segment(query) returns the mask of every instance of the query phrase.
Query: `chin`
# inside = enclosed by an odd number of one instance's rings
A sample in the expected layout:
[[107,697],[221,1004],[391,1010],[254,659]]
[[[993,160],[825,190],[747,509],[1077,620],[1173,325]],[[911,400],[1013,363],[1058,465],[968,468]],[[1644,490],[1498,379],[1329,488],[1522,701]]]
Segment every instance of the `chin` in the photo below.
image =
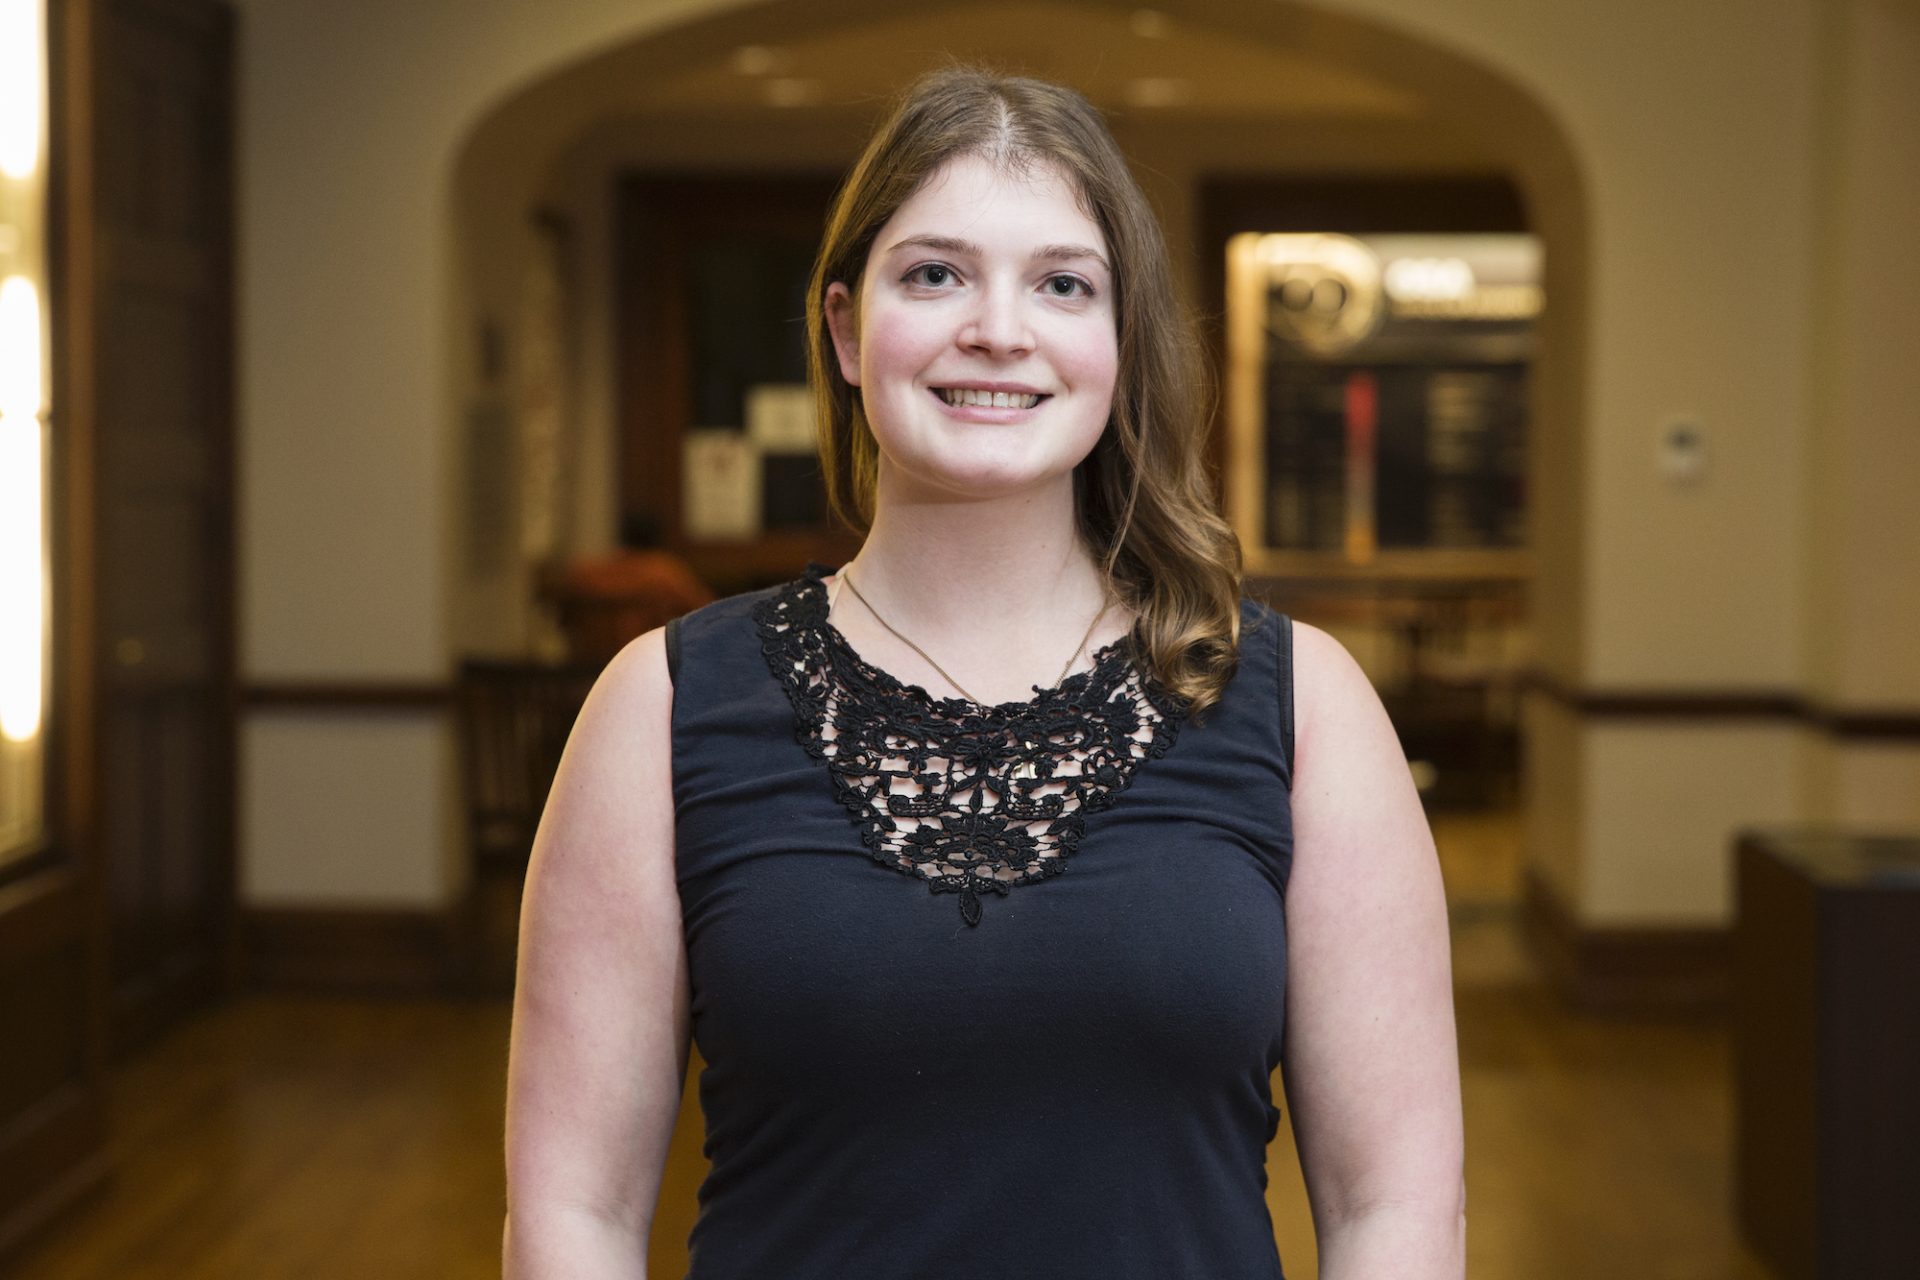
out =
[[1068,482],[1073,466],[1037,467],[1026,461],[982,459],[936,461],[923,459],[910,466],[895,468],[899,478],[915,491],[934,492],[958,499],[978,501],[1010,497]]
[[887,418],[884,426],[869,419],[869,426],[880,449],[882,478],[897,495],[915,495],[937,501],[986,501],[1048,491],[1057,485],[1070,486],[1072,472],[1097,443],[1105,422],[1081,423],[1066,413],[1023,424],[972,424],[908,412],[917,406],[889,405],[900,412]]

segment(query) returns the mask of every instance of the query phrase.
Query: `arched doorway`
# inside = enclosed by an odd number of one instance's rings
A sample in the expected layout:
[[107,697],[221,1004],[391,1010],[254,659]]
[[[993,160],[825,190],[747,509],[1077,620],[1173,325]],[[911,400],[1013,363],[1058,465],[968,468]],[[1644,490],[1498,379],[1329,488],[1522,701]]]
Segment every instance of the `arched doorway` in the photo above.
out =
[[[452,216],[456,279],[450,305],[455,396],[463,402],[502,370],[486,368],[488,342],[513,329],[528,266],[541,252],[542,232],[530,213],[555,193],[555,166],[598,144],[604,165],[626,162],[696,170],[839,172],[886,92],[948,54],[1068,80],[1116,112],[1116,130],[1134,151],[1160,149],[1142,169],[1175,246],[1196,246],[1196,178],[1217,173],[1497,171],[1519,187],[1531,226],[1546,244],[1542,354],[1536,369],[1530,542],[1540,566],[1535,599],[1541,662],[1550,669],[1573,666],[1577,648],[1579,487],[1573,477],[1581,430],[1587,228],[1572,148],[1538,99],[1489,67],[1378,23],[1302,5],[1164,4],[1146,22],[1128,7],[1096,3],[1020,8],[959,3],[918,10],[912,18],[857,0],[807,6],[804,18],[778,5],[749,5],[592,51],[501,100],[467,132],[456,164]],[[454,643],[508,648],[517,642],[513,602],[481,574],[451,584]],[[1215,120],[1230,110],[1234,137],[1195,148],[1195,137],[1178,137],[1183,122]],[[575,246],[587,273],[606,267],[605,245]],[[743,116],[760,92],[789,95],[790,105]],[[584,384],[608,380],[586,333]],[[1190,256],[1177,264],[1196,298],[1204,273]],[[1167,64],[1185,57],[1186,100]],[[734,136],[722,139],[687,126],[703,119]],[[595,517],[606,537],[613,526],[603,502]],[[593,390],[581,399],[588,412],[605,413]],[[1083,55],[1034,56],[1035,50],[1085,50]],[[757,75],[742,66],[757,56],[769,64]],[[1212,82],[1191,89],[1203,68]],[[882,59],[881,50],[920,51]]]

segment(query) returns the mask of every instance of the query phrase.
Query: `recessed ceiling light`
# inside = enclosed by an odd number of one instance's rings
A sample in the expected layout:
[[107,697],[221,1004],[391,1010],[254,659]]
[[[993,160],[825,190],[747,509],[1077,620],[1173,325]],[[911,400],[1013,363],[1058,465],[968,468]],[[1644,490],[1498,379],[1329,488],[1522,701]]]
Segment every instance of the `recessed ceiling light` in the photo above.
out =
[[1140,77],[1128,82],[1125,92],[1126,101],[1132,106],[1144,108],[1170,107],[1183,104],[1191,98],[1191,83],[1184,79],[1160,77]]
[[769,74],[785,61],[786,56],[784,51],[773,47],[760,45],[745,45],[734,49],[731,60],[733,70],[740,75],[756,76]]
[[1167,37],[1171,22],[1166,14],[1158,10],[1143,8],[1134,11],[1131,16],[1130,23],[1133,32],[1140,37],[1157,39]]
[[786,77],[765,81],[765,94],[768,104],[777,107],[798,107],[812,105],[821,99],[821,86],[817,80]]

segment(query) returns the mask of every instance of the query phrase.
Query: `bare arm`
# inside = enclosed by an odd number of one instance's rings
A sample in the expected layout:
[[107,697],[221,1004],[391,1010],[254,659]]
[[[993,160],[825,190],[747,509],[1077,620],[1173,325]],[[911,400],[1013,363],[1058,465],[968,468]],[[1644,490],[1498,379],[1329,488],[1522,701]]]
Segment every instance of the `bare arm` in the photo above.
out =
[[1318,1238],[1321,1280],[1459,1280],[1464,1274],[1463,1128],[1445,899],[1432,837],[1395,732],[1365,675],[1338,641],[1314,627],[1295,624],[1296,774],[1292,796],[1296,854],[1287,894],[1289,1008],[1286,1038],[1286,1087]]
[[689,990],[675,866],[670,754],[671,691],[661,630],[632,641],[598,679],[572,731],[535,841],[522,911],[506,1105],[507,1218],[503,1242],[505,1280],[629,1280],[644,1276],[649,1230],[682,1091],[689,1041]]

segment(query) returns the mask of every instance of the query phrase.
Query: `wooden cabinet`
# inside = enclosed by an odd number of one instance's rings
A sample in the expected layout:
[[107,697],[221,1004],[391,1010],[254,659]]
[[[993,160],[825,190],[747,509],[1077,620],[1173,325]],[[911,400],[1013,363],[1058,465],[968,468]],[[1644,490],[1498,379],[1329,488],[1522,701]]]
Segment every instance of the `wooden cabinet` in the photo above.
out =
[[1810,834],[1746,834],[1738,844],[1733,988],[1737,1062],[1738,1210],[1743,1229],[1758,1253],[1786,1280],[1898,1280],[1913,1276],[1920,1247],[1920,1010],[1920,840]]

